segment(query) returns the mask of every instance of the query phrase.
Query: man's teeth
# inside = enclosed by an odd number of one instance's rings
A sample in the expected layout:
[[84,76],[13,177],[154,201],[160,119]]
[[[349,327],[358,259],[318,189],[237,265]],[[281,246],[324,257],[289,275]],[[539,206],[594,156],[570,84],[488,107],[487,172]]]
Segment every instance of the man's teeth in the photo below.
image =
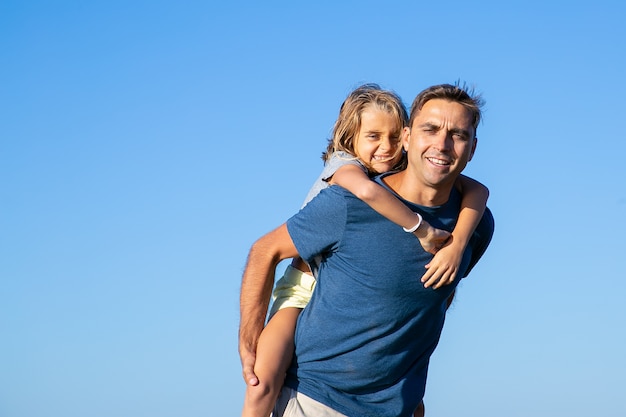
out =
[[432,158],[428,158],[430,161],[436,164],[441,165],[449,165],[449,162],[445,160],[434,158],[430,157]]

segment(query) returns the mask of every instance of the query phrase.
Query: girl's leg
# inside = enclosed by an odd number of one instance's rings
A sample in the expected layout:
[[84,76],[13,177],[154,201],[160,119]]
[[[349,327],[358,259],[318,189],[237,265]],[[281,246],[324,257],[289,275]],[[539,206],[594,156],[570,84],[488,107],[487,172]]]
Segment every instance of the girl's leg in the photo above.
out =
[[268,417],[273,408],[284,381],[286,371],[290,364],[293,356],[295,327],[297,319],[301,309],[292,307],[286,307],[275,313],[261,333],[256,352],[255,373],[259,380],[259,384],[255,386],[247,385],[245,396],[242,417]]

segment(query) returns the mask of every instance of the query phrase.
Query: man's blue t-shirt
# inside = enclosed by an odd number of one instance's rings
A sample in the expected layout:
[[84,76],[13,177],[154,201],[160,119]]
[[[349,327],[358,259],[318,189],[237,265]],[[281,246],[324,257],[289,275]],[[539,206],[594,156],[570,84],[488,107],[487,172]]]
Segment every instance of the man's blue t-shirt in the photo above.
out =
[[[301,257],[308,262],[321,253],[323,258],[317,278],[318,282],[310,302],[299,317],[295,338],[295,356],[286,378],[286,385],[348,416],[394,417],[411,415],[423,397],[429,360],[438,342],[445,319],[446,301],[460,280],[484,253],[493,233],[493,218],[488,209],[464,255],[455,283],[438,289],[424,288],[420,280],[432,255],[424,251],[416,237],[385,218],[348,191],[337,185],[324,190],[286,223],[289,233]],[[402,200],[414,211],[418,211],[435,227],[452,231],[459,212],[461,197],[454,189],[448,202],[440,207],[421,207]]]

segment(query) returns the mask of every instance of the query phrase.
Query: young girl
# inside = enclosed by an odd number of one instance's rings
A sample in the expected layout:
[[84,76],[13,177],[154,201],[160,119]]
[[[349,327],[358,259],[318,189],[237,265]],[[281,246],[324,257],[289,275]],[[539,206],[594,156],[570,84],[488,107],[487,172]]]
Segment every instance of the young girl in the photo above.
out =
[[[353,91],[343,103],[333,130],[333,135],[323,156],[325,168],[306,198],[305,205],[324,188],[334,184],[344,187],[382,215],[416,236],[425,250],[435,255],[427,267],[427,271],[421,279],[425,286],[439,287],[454,282],[464,249],[480,219],[486,206],[487,192],[485,187],[473,180],[462,176],[457,185],[463,194],[462,208],[455,228],[451,235],[446,231],[434,228],[381,186],[370,180],[370,176],[396,169],[402,169],[405,162],[400,144],[402,131],[407,122],[407,113],[400,99],[395,93],[383,90],[375,84],[366,84]],[[283,277],[277,281],[269,321],[260,336],[256,351],[255,372],[258,380],[247,381],[242,417],[268,417],[281,389],[286,371],[291,362],[294,347],[293,343],[296,321],[301,310],[309,302],[315,283],[315,274],[320,260],[307,264],[297,257],[287,268]],[[422,415],[423,405],[414,414]]]

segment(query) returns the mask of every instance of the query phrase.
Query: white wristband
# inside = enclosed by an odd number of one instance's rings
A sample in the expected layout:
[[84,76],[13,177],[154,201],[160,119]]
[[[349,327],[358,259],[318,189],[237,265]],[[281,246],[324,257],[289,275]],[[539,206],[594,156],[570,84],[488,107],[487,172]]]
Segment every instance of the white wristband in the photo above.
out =
[[403,227],[403,230],[408,233],[412,233],[416,231],[421,225],[423,220],[422,216],[418,213],[415,213],[418,218],[418,222],[416,225],[409,229]]

